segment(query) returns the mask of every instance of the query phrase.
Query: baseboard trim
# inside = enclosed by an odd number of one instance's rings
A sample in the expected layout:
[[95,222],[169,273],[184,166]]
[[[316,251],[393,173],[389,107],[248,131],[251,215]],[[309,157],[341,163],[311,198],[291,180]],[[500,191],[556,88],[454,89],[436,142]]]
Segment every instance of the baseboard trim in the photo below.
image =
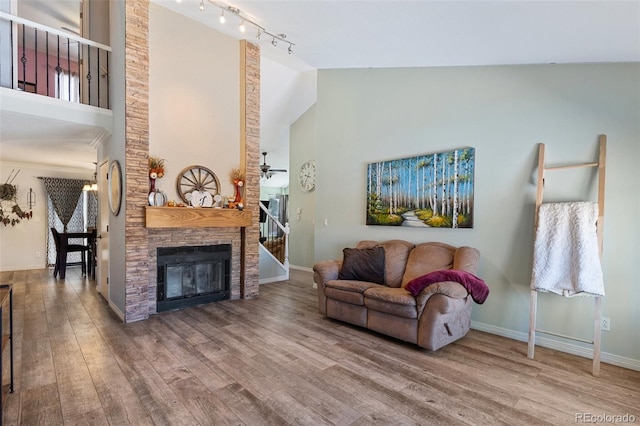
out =
[[285,275],[280,275],[282,276],[271,277],[269,278],[259,279],[259,285],[271,283],[275,282],[284,281],[288,279],[289,278]]
[[115,304],[110,300],[109,299],[108,305],[121,320],[121,321],[126,322],[125,320],[125,316]]
[[48,269],[47,267],[43,267],[42,264],[38,264],[40,265],[35,265],[15,267],[4,267],[0,268],[0,272],[4,272],[21,271],[33,270]]
[[[536,345],[591,359],[593,358],[593,349],[584,347],[574,344],[552,339],[542,336],[536,336]],[[528,334],[504,328],[477,322],[472,320],[471,328],[477,330],[524,342],[528,342]],[[640,371],[640,360],[628,358],[605,352],[601,352],[601,361],[610,364],[633,370]]]
[[299,266],[293,265],[289,265],[290,269],[293,269],[308,272],[313,272],[313,269],[308,267]]

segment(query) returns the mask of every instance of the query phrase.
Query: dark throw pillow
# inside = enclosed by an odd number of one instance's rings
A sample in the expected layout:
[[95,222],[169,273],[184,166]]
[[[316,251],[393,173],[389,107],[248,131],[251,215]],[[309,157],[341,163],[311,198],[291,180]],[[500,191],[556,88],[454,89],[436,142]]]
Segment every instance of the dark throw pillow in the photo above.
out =
[[383,247],[372,247],[374,248],[359,249],[347,248],[343,249],[344,259],[338,278],[345,280],[354,280],[370,282],[380,284],[385,284],[385,252]]

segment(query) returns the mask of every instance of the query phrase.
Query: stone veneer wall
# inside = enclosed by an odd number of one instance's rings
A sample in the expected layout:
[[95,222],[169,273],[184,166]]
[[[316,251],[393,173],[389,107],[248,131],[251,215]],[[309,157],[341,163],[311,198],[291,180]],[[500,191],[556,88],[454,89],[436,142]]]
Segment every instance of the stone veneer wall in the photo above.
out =
[[231,298],[255,298],[259,291],[259,174],[260,72],[260,54],[259,47],[245,41],[240,41],[241,55],[241,141],[241,163],[244,167],[246,179],[244,207],[252,211],[252,225],[243,231],[239,228],[214,228],[150,229],[145,228],[144,208],[147,204],[149,139],[148,70],[149,65],[148,46],[149,0],[126,0],[125,77],[126,81],[125,96],[125,173],[126,177],[125,202],[126,223],[125,227],[126,275],[125,323],[148,318],[149,314],[156,312],[156,248],[162,246],[200,245],[224,243],[232,243],[232,269]]
[[241,298],[249,298],[256,297],[259,292],[259,244],[260,230],[259,226],[260,170],[260,50],[258,46],[243,40],[240,45],[241,49],[241,123],[241,137],[244,141],[243,150],[244,154],[246,183],[244,196],[246,208],[251,209],[253,226],[246,228],[245,243],[244,276],[241,289]]
[[125,237],[125,323],[148,318],[148,239],[145,225],[144,206],[148,204],[148,196],[149,180],[148,176],[149,128],[149,80],[148,76],[149,62],[148,33],[149,11],[149,0],[126,0],[125,17],[125,159],[124,169],[126,186],[124,191]]

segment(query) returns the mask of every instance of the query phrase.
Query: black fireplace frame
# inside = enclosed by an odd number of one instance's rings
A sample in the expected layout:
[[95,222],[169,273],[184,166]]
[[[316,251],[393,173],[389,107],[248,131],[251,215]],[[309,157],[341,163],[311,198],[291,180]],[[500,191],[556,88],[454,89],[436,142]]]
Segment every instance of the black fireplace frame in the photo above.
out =
[[[232,253],[231,244],[220,244],[216,245],[196,246],[164,247],[157,247],[157,312],[161,312],[229,299],[230,298],[231,276],[231,267]],[[224,289],[220,291],[201,294],[191,295],[168,299],[165,298],[165,284],[166,270],[167,266],[194,264],[199,260],[210,260],[224,261]],[[166,256],[171,256],[170,260],[165,259]]]

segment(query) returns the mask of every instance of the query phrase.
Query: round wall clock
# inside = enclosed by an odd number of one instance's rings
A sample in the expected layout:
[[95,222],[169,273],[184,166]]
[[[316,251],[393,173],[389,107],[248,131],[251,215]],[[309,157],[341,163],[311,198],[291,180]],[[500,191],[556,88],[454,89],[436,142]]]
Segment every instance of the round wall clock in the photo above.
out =
[[209,169],[203,166],[194,165],[186,168],[180,172],[177,178],[177,190],[179,197],[186,203],[190,204],[190,198],[186,194],[190,194],[194,191],[207,192],[212,196],[219,192],[219,183],[215,174]]
[[118,215],[121,207],[123,186],[122,179],[122,175],[120,165],[117,160],[113,160],[110,164],[108,172],[108,198],[111,212],[116,216]]
[[314,190],[316,182],[316,165],[315,161],[306,161],[301,167],[299,175],[299,183],[302,190],[308,192]]

